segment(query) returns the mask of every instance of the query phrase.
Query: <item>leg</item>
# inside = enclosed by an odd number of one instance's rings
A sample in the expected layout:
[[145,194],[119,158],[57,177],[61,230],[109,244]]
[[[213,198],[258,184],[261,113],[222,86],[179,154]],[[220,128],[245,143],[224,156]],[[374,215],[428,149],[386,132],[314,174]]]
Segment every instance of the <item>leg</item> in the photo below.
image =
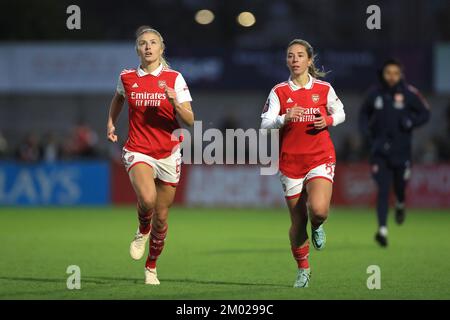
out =
[[137,205],[139,222],[139,228],[130,246],[130,254],[133,259],[137,260],[141,259],[145,252],[146,244],[150,233],[152,213],[154,209],[156,196],[156,191],[153,176],[153,169],[148,164],[139,163],[132,167],[129,173],[130,180],[137,196],[138,201]]
[[389,197],[391,181],[391,171],[387,164],[385,160],[381,159],[377,159],[372,165],[372,174],[377,186],[378,191],[377,196],[377,206],[378,230],[375,236],[375,240],[383,247],[386,247],[388,243],[387,240],[387,221],[389,201]]
[[146,234],[150,231],[152,214],[156,203],[156,189],[153,174],[153,168],[146,164],[140,163],[131,168],[129,174],[130,180],[137,197],[138,202],[137,203],[138,217],[140,225],[139,228],[141,233]]
[[306,189],[308,196],[308,201],[307,206],[310,214],[312,230],[317,230],[326,220],[328,217],[329,209],[332,193],[332,183],[328,179],[319,178],[308,181],[306,185]]
[[308,236],[306,228],[308,220],[306,204],[306,200],[304,194],[298,198],[290,199],[286,200],[289,210],[290,214],[291,222],[289,233],[290,242],[292,247],[297,248],[305,244],[308,239]]
[[310,271],[308,258],[309,256],[309,245],[308,236],[306,228],[308,219],[305,194],[302,194],[300,198],[287,199],[287,204],[290,212],[291,222],[289,233],[292,254],[297,263],[298,269],[297,277],[293,287],[300,288],[309,287]]
[[306,189],[308,194],[308,199],[307,206],[311,220],[311,237],[313,246],[317,250],[322,250],[325,248],[326,240],[326,235],[323,226],[323,224],[328,217],[329,208],[332,194],[332,182],[319,176],[318,178],[307,181]]
[[394,191],[397,198],[395,219],[398,224],[402,224],[405,219],[405,191],[410,174],[409,161],[407,161],[403,165],[395,167],[393,171],[393,179]]
[[152,229],[151,233],[149,254],[146,263],[146,268],[152,269],[156,269],[156,262],[164,247],[168,226],[167,224],[169,209],[173,202],[175,195],[176,189],[174,186],[168,185],[159,182],[156,184],[157,196],[155,208],[155,215],[152,222]]
[[372,174],[377,186],[378,191],[377,196],[377,212],[378,222],[379,228],[386,228],[387,224],[388,209],[389,203],[389,194],[391,182],[391,172],[384,160],[376,160],[372,165]]
[[405,191],[407,182],[407,178],[405,174],[408,169],[402,166],[403,167],[398,167],[394,168],[393,173],[393,182],[394,190],[396,197],[398,203],[404,203],[405,199]]

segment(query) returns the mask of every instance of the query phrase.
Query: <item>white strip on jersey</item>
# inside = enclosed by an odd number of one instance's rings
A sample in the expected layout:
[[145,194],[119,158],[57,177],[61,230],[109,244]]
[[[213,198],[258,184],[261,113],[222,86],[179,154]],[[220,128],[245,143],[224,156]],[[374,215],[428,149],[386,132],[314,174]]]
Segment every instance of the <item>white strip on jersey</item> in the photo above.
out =
[[332,125],[335,126],[345,121],[345,116],[344,107],[342,103],[335,93],[335,91],[331,85],[330,84],[327,99],[327,108],[328,112],[332,115],[333,121]]
[[[280,109],[280,102],[275,90],[278,86],[275,86],[271,91],[265,105],[263,112],[261,116],[262,119],[261,126],[262,129],[276,129],[281,128],[284,124],[285,119],[285,115],[279,115]],[[282,84],[287,85],[286,82]]]

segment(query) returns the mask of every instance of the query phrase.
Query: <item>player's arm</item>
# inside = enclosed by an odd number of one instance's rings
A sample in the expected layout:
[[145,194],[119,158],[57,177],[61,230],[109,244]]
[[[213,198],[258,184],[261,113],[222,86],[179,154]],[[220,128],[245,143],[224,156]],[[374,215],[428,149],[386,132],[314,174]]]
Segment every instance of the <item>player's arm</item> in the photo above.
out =
[[327,97],[327,106],[328,115],[322,115],[317,118],[314,123],[315,128],[319,130],[323,129],[328,126],[336,126],[341,123],[345,122],[345,116],[344,107],[341,101],[337,96],[334,89],[330,86]]
[[175,112],[177,116],[182,122],[188,126],[192,126],[195,120],[194,115],[191,104],[192,99],[189,90],[185,81],[181,74],[179,74],[176,79],[175,83],[174,88],[165,87],[165,92],[170,102],[174,108]]
[[271,91],[265,105],[261,116],[262,120],[260,125],[261,129],[277,129],[282,127],[286,123],[293,120],[293,119],[301,116],[303,112],[301,108],[296,106],[292,108],[285,114],[279,116],[280,110],[280,104],[279,99],[276,93],[272,89]]
[[195,118],[194,115],[191,104],[190,102],[185,102],[181,103],[177,103],[175,107],[176,113],[183,122],[188,126],[192,126],[194,123]]
[[412,93],[412,97],[410,105],[411,111],[407,116],[402,119],[402,125],[404,129],[408,130],[419,126],[425,124],[429,120],[430,116],[430,109],[428,104],[421,94],[415,87],[409,86],[408,90],[409,89]]
[[117,89],[111,101],[109,111],[107,123],[107,139],[112,142],[117,142],[118,138],[115,132],[115,124],[119,116],[123,106],[125,99],[125,93],[121,79],[119,78]]

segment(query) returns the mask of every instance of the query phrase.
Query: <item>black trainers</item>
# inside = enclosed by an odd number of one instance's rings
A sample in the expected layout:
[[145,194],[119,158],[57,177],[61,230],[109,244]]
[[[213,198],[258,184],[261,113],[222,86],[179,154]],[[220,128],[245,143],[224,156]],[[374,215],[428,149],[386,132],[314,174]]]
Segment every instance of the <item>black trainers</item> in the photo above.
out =
[[382,247],[387,247],[388,243],[387,238],[388,237],[381,235],[378,231],[375,236],[375,241]]
[[405,219],[405,211],[404,207],[399,208],[398,206],[395,211],[395,220],[398,225],[400,225],[404,223]]

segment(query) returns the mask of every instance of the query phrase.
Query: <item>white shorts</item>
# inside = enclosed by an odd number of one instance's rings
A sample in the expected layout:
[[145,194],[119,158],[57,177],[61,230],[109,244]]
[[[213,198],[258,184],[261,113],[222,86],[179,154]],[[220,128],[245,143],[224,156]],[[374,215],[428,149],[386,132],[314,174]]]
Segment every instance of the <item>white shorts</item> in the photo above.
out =
[[329,163],[320,165],[312,169],[307,173],[305,177],[296,179],[287,177],[280,172],[280,179],[286,199],[291,199],[299,197],[303,191],[303,187],[310,181],[314,179],[321,178],[328,180],[333,183],[334,174],[335,170],[335,163]]
[[160,159],[156,159],[144,154],[137,152],[133,152],[123,148],[122,157],[122,161],[128,173],[134,165],[141,163],[144,163],[148,165],[153,168],[153,173],[154,179],[160,180],[162,183],[174,186],[177,186],[180,178],[181,166],[181,156],[180,149],[177,149],[176,151],[166,158]]

